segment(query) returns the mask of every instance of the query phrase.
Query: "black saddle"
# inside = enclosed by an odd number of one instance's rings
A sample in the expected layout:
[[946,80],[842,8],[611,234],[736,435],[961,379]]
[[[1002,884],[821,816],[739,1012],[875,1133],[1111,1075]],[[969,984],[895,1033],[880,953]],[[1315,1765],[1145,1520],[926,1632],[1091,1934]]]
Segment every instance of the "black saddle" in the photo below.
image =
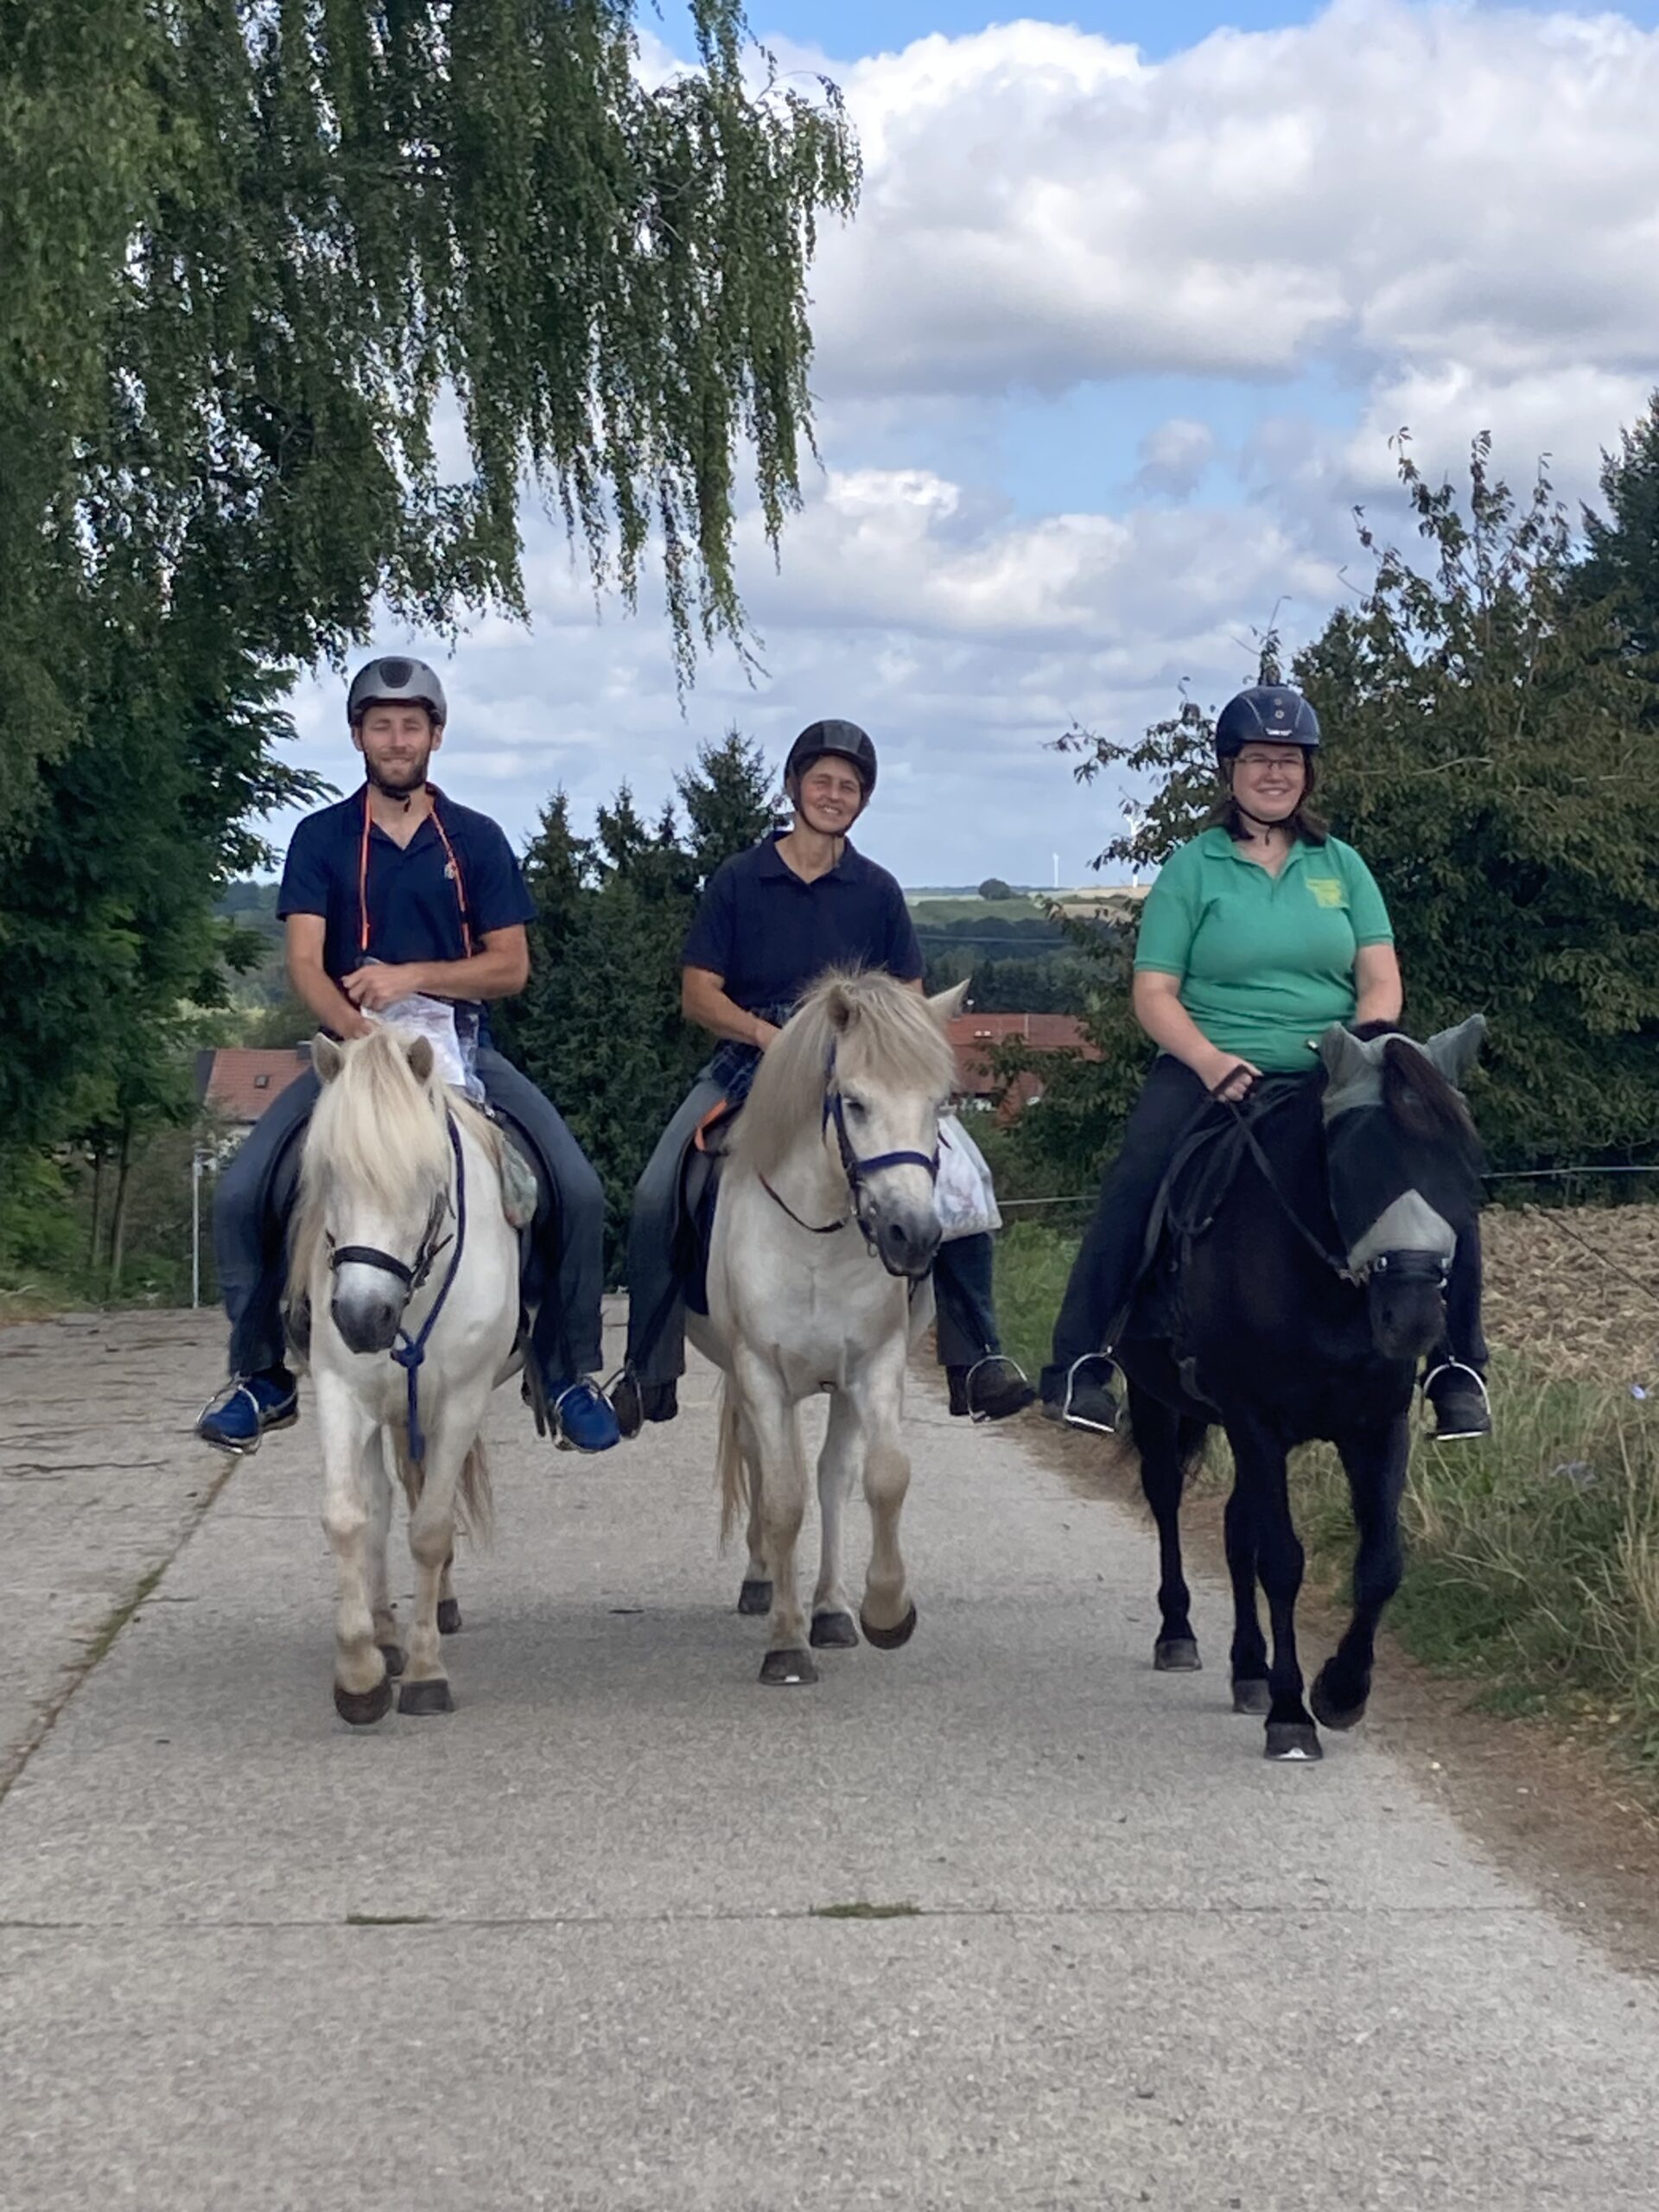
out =
[[709,1310],[707,1281],[709,1249],[724,1151],[741,1103],[723,1099],[698,1125],[683,1155],[678,1185],[678,1199],[673,1236],[674,1267],[687,1307],[705,1317]]

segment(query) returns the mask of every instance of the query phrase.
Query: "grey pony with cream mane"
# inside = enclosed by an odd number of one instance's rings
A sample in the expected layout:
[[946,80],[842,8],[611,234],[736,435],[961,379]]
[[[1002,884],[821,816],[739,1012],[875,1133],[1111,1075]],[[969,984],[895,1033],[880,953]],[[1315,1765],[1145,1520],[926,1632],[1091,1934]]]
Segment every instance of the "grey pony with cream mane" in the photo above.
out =
[[[739,1610],[771,1616],[761,1681],[779,1685],[817,1681],[812,1650],[870,1643],[890,1649],[909,1640],[918,1619],[899,1542],[899,1522],[910,1475],[901,1427],[908,1347],[932,1318],[931,1267],[940,1237],[932,1192],[939,1118],[954,1084],[954,1059],[944,1024],[961,1005],[963,985],[929,1001],[881,972],[836,972],[822,979],[766,1052],[734,1134],[719,1192],[709,1253],[708,1316],[690,1318],[689,1334],[722,1373],[719,1458],[724,1526],[747,1509],[749,1558]],[[810,1627],[798,1597],[796,1555],[809,1488],[798,1408],[822,1391],[830,1394],[829,1421],[817,1471],[823,1544]],[[841,1532],[844,1503],[860,1481],[871,1514],[874,1548],[856,1619],[842,1580]]]

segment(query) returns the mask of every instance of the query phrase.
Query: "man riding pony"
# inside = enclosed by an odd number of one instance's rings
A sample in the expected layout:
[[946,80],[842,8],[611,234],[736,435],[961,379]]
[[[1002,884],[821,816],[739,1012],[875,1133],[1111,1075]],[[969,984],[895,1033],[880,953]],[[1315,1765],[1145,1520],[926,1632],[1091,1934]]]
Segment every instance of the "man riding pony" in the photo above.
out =
[[[366,1036],[379,1018],[411,1019],[435,1030],[450,1076],[520,1132],[556,1203],[538,1209],[532,1258],[543,1287],[530,1347],[562,1443],[583,1452],[606,1451],[620,1440],[614,1412],[592,1378],[601,1364],[603,1193],[598,1178],[561,1117],[534,1085],[490,1046],[486,1004],[521,990],[530,970],[526,925],[535,912],[506,837],[493,820],[450,800],[427,779],[429,762],[443,739],[448,710],[438,676],[420,660],[385,656],[364,666],[349,686],[346,720],[366,772],[361,791],[301,822],[289,845],[278,902],[292,986],[325,1032],[340,1040]],[[219,1181],[214,1205],[214,1253],[231,1330],[229,1382],[196,1425],[202,1440],[230,1453],[252,1452],[265,1433],[297,1419],[297,1389],[285,1360],[281,1312],[285,1236],[278,1196],[320,1087],[310,1071],[289,1085],[255,1125]]]
[[[803,731],[791,747],[784,776],[793,824],[724,862],[710,880],[683,950],[682,1007],[687,1018],[720,1040],[718,1049],[661,1138],[637,1187],[628,1249],[629,1324],[627,1370],[613,1395],[625,1436],[677,1413],[677,1380],[683,1369],[683,1306],[675,1247],[684,1159],[702,1125],[723,1105],[741,1104],[759,1061],[810,986],[831,967],[881,969],[919,992],[925,962],[902,893],[894,878],[853,848],[849,834],[873,798],[879,772],[875,748],[867,732],[848,721],[821,720]],[[950,1382],[952,1410],[996,1420],[1021,1410],[1036,1395],[1018,1368],[1001,1355],[991,1299],[988,1235],[944,1243],[934,1268],[940,1358]]]

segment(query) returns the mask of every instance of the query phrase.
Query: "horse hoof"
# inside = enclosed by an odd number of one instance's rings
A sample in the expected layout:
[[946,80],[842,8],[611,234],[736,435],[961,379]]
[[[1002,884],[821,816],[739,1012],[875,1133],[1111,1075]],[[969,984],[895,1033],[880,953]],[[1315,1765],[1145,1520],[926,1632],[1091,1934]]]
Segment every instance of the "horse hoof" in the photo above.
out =
[[436,1626],[441,1636],[452,1636],[459,1632],[462,1626],[462,1618],[458,1600],[452,1598],[440,1599],[436,1611]]
[[1269,1722],[1266,1729],[1265,1756],[1268,1760],[1281,1763],[1310,1763],[1320,1760],[1323,1755],[1316,1728],[1312,1722]]
[[867,1615],[861,1614],[860,1624],[864,1637],[875,1648],[884,1650],[893,1650],[901,1648],[910,1641],[918,1625],[917,1610],[912,1603],[904,1618],[892,1629],[879,1629],[871,1624]]
[[334,1698],[336,1709],[340,1717],[353,1726],[367,1726],[378,1722],[390,1710],[393,1696],[390,1677],[384,1676],[371,1690],[360,1693],[347,1690],[336,1681],[334,1689]]
[[770,1613],[773,1600],[773,1585],[769,1580],[746,1579],[741,1586],[737,1610],[741,1616],[763,1617]]
[[1266,1679],[1236,1679],[1232,1685],[1233,1710],[1236,1713],[1263,1717],[1270,1712],[1272,1703],[1270,1687]]
[[768,1686],[792,1686],[814,1684],[819,1680],[817,1669],[805,1650],[787,1649],[767,1651],[759,1675],[761,1684]]
[[1322,1670],[1313,1685],[1309,1700],[1310,1707],[1317,1723],[1340,1733],[1352,1729],[1364,1718],[1368,1700],[1363,1696],[1353,1706],[1338,1707],[1332,1699],[1326,1681],[1325,1671]]
[[846,1649],[857,1648],[860,1641],[858,1628],[849,1613],[840,1611],[815,1614],[810,1624],[810,1642],[814,1648]]
[[383,1643],[378,1646],[385,1662],[387,1675],[394,1680],[404,1674],[405,1663],[404,1655],[401,1646],[395,1643]]
[[1156,1671],[1179,1672],[1201,1671],[1202,1663],[1197,1643],[1192,1637],[1160,1639],[1154,1645],[1154,1666]]
[[398,1694],[397,1705],[401,1715],[425,1716],[451,1713],[455,1708],[448,1681],[440,1678],[428,1678],[404,1683]]

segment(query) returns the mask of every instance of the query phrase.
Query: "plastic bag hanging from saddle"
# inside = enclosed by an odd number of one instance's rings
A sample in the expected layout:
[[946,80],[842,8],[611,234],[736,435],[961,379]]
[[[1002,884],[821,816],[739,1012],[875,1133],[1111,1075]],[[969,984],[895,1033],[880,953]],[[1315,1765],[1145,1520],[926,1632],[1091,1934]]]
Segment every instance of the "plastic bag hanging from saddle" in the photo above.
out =
[[436,1073],[442,1084],[461,1090],[475,1104],[483,1104],[486,1094],[475,1068],[480,1028],[475,1007],[422,995],[412,994],[389,1003],[378,1014],[370,1016],[410,1036],[424,1037],[432,1047]]
[[981,1151],[955,1115],[946,1114],[939,1122],[939,1167],[935,1186],[935,1208],[944,1243],[994,1231],[1002,1227],[991,1173]]

